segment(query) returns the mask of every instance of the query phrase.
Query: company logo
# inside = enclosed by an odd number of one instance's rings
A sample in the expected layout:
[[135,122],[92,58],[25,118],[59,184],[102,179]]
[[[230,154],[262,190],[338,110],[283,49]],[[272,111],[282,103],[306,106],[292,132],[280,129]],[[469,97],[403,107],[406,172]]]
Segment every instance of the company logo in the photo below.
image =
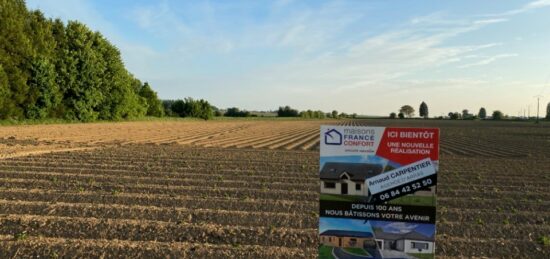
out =
[[324,141],[326,145],[341,145],[342,143],[342,134],[338,131],[335,129],[331,129],[327,131],[324,136]]

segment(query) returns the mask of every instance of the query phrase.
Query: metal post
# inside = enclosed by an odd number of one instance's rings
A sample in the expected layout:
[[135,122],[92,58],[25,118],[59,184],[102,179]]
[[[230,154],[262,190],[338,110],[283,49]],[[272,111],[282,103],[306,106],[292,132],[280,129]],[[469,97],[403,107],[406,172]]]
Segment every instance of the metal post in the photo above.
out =
[[537,98],[537,115],[536,122],[538,125],[539,121],[539,113],[540,103],[540,99],[542,96],[543,95],[538,95],[533,97]]

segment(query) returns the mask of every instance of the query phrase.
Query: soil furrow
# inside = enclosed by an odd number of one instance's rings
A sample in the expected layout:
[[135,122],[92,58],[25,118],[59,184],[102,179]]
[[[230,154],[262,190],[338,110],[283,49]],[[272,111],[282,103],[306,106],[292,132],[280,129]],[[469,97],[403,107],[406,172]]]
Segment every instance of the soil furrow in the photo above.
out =
[[270,246],[227,244],[212,244],[199,242],[195,243],[183,242],[156,242],[98,239],[73,239],[40,237],[30,236],[23,240],[14,240],[12,235],[2,235],[0,239],[3,245],[0,254],[0,258],[16,258],[21,255],[28,255],[34,258],[158,258],[161,254],[171,258],[316,258],[316,248],[293,248]]
[[63,182],[72,181],[84,182],[90,185],[106,183],[115,183],[123,185],[132,184],[147,184],[177,186],[202,186],[211,188],[215,187],[226,188],[245,188],[260,189],[267,188],[278,191],[317,191],[319,188],[317,182],[303,183],[287,183],[275,182],[278,180],[273,178],[272,182],[252,182],[244,180],[229,180],[225,179],[221,176],[216,178],[210,178],[213,180],[198,179],[195,177],[182,178],[177,179],[169,178],[145,177],[134,176],[106,175],[72,173],[36,172],[6,172],[0,171],[0,178],[13,179],[40,180],[59,181]]
[[177,207],[191,209],[213,209],[243,211],[277,212],[286,213],[296,213],[297,211],[318,212],[318,201],[296,200],[276,200],[254,199],[250,198],[246,199],[236,199],[225,197],[220,197],[212,196],[203,198],[190,196],[160,195],[137,194],[123,193],[115,193],[111,192],[107,193],[83,191],[74,193],[63,191],[59,191],[36,189],[14,189],[6,190],[0,189],[0,197],[7,200],[32,201],[49,202],[107,204],[132,206],[135,205],[169,207]]
[[33,188],[53,190],[62,190],[80,192],[86,190],[94,191],[151,194],[161,194],[180,195],[198,197],[210,197],[208,196],[239,198],[242,199],[251,198],[255,198],[275,200],[281,199],[300,200],[316,200],[319,196],[318,192],[296,191],[282,191],[270,190],[267,186],[263,189],[213,187],[193,186],[176,186],[148,184],[130,185],[125,185],[117,183],[104,184],[100,185],[92,183],[80,182],[65,182],[42,180],[25,180],[0,178],[0,187],[7,188]]
[[142,220],[103,219],[74,217],[58,217],[26,215],[0,215],[0,222],[2,226],[0,234],[5,235],[15,235],[19,233],[26,233],[33,236],[56,237],[76,239],[108,239],[140,241],[177,242],[199,242],[215,244],[251,245],[274,246],[281,246],[293,248],[306,248],[317,243],[317,229],[303,230],[263,227],[236,227],[213,224],[191,224],[182,222],[176,223]]
[[75,203],[15,201],[0,200],[0,206],[3,214],[22,214],[52,216],[67,217],[80,217],[110,219],[122,219],[149,220],[170,222],[196,224],[204,224],[211,223],[229,226],[267,226],[279,228],[306,229],[317,228],[318,222],[316,215],[299,213],[298,214],[265,212],[235,211],[230,210],[192,209],[172,207],[142,206],[110,205],[104,205],[88,203]]

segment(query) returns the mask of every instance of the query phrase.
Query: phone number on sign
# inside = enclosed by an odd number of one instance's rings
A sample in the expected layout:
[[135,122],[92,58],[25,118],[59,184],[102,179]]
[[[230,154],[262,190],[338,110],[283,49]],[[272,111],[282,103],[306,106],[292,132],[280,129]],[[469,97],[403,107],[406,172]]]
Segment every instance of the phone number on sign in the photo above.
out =
[[403,187],[379,194],[378,198],[382,201],[407,194],[410,193],[414,193],[414,192],[430,186],[433,184],[432,179],[425,179],[421,181],[414,181],[405,185]]

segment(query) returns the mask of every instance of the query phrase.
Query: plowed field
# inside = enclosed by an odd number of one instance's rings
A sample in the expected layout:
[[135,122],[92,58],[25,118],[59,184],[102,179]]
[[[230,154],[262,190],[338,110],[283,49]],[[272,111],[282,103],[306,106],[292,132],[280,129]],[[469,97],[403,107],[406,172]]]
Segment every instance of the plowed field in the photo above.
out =
[[355,125],[433,127],[441,127],[441,166],[438,189],[437,255],[444,258],[473,257],[550,258],[550,247],[542,240],[550,238],[550,129],[526,123],[373,120],[339,121],[236,121],[137,122],[0,127],[0,149],[3,157],[0,161],[0,258],[55,257],[111,257],[270,258],[316,258],[318,242],[318,125],[331,123]]

